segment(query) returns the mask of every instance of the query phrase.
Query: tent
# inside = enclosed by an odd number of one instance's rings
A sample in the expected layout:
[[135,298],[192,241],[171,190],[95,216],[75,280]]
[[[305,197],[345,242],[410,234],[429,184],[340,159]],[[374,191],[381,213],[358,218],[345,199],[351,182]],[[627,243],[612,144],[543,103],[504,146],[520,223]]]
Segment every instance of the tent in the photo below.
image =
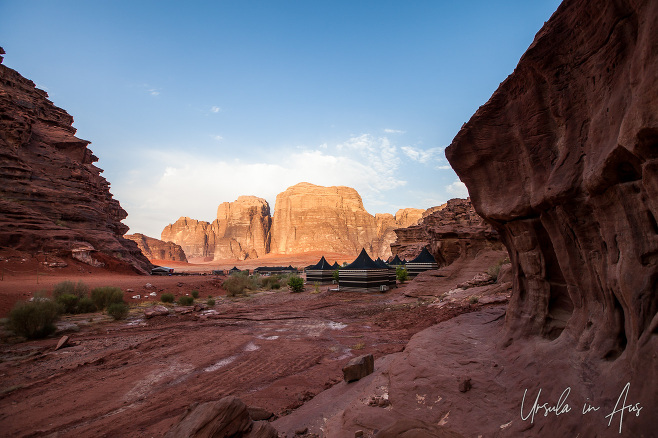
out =
[[415,277],[421,272],[429,270],[438,269],[438,265],[433,257],[425,247],[417,257],[410,261],[406,262],[406,268],[410,279]]
[[254,273],[257,273],[261,275],[284,274],[294,273],[295,274],[298,272],[297,269],[289,265],[288,267],[275,266],[273,267],[259,267],[254,269]]
[[235,266],[233,268],[228,271],[229,275],[236,274],[242,272],[242,271]]
[[396,254],[394,258],[389,262],[388,263],[389,266],[397,267],[398,266],[403,266],[404,264],[397,254]]
[[339,270],[339,286],[341,290],[378,291],[384,291],[388,289],[390,283],[389,276],[389,269],[385,268],[378,264],[369,257],[364,248],[358,256],[351,264],[344,267]]
[[306,281],[310,283],[331,284],[334,280],[333,275],[335,270],[334,267],[327,262],[323,255],[318,263],[307,268],[306,273]]
[[388,271],[388,276],[389,284],[388,282],[389,287],[396,287],[396,282],[397,278],[396,273],[396,268],[392,268],[387,264],[381,258],[377,258],[375,261],[377,264]]

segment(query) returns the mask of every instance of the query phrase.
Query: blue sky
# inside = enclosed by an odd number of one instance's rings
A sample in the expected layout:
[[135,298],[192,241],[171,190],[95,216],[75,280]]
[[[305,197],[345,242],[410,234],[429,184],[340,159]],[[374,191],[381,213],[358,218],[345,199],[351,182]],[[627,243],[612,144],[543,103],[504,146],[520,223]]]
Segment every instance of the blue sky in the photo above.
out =
[[4,62],[48,92],[52,101],[73,115],[79,138],[88,139],[114,195],[130,215],[125,221],[132,231],[158,237],[165,226],[183,216],[212,221],[221,202],[234,201],[240,194],[265,197],[274,213],[275,195],[302,180],[321,185],[348,185],[358,190],[369,213],[394,213],[401,207],[427,208],[468,194],[446,161],[443,151],[460,128],[510,74],[542,25],[560,5],[558,0],[366,1],[71,1],[36,1],[0,0],[0,45],[7,51]]

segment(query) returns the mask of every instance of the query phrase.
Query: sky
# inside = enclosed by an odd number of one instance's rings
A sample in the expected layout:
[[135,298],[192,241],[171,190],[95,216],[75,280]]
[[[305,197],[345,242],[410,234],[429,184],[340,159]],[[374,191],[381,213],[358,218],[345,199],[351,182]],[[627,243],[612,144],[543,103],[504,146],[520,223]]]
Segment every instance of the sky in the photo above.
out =
[[513,70],[539,30],[557,8],[559,0],[399,0],[295,0],[243,1],[0,0],[0,45],[7,51],[3,62],[47,91],[51,100],[74,117],[78,137],[88,140],[114,196],[128,213],[124,223],[134,232],[159,238],[162,229],[182,216],[213,222],[219,204],[247,194],[267,199],[273,214],[277,194],[299,182],[353,187],[360,193],[368,213],[393,213],[402,208],[429,208],[469,194],[445,158],[444,151],[459,130]]

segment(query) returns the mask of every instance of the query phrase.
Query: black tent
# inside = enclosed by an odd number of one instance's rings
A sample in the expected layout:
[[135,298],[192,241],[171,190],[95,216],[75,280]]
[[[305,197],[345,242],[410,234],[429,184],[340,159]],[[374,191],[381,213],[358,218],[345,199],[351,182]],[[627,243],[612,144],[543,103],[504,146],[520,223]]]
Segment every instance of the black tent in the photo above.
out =
[[332,266],[333,269],[336,270],[334,269],[339,269],[340,267],[340,266],[337,262],[336,260]]
[[335,269],[326,260],[324,255],[317,264],[307,268],[306,273],[306,282],[311,283],[330,284],[334,281],[333,274]]
[[394,258],[389,262],[388,263],[389,266],[393,266],[398,267],[396,266],[401,266],[404,264],[397,254],[396,254]]
[[289,265],[288,267],[277,266],[271,267],[266,267],[264,266],[254,269],[254,273],[257,273],[262,275],[283,274],[293,273],[297,274],[297,269]]
[[406,268],[408,272],[408,277],[413,278],[421,272],[429,270],[438,269],[438,265],[433,257],[425,247],[417,257],[410,261],[406,262]]
[[380,291],[387,290],[389,286],[389,271],[388,267],[384,268],[369,257],[364,248],[358,256],[351,264],[344,267],[339,270],[339,285],[340,289],[369,291],[374,290]]
[[242,271],[235,266],[233,268],[228,271],[229,275],[236,274],[242,272]]
[[387,269],[388,275],[388,283],[389,287],[396,287],[396,282],[397,278],[396,275],[396,269],[391,267],[387,264],[381,258],[377,258],[375,261],[378,265],[384,269]]

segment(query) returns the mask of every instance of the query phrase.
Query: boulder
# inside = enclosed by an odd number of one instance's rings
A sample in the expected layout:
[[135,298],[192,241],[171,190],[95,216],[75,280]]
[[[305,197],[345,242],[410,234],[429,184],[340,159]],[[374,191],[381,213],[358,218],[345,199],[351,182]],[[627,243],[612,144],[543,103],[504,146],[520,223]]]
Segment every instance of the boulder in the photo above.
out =
[[[201,438],[240,437],[245,436],[250,431],[253,422],[249,416],[246,405],[238,398],[230,396],[217,401],[213,401],[200,404],[187,411],[176,425],[171,428],[165,435],[166,438]],[[265,437],[269,435],[257,435]]]
[[343,369],[342,369],[345,382],[350,383],[348,382],[356,381],[374,372],[374,358],[372,354],[369,354],[351,359]]
[[246,438],[278,438],[278,432],[271,424],[266,421],[254,421],[251,429],[249,433],[243,436]]
[[165,316],[169,315],[169,310],[167,307],[160,305],[157,305],[144,309],[144,315],[147,319],[150,318],[158,316]]
[[70,339],[68,335],[64,335],[59,341],[54,350],[56,351],[69,345],[69,339]]

